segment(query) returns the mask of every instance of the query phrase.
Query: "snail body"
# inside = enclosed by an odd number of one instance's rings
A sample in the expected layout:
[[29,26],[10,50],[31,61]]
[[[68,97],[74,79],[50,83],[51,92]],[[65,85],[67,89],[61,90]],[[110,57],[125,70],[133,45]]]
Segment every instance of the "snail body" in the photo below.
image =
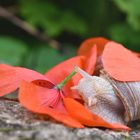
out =
[[[83,97],[84,101],[89,105],[87,106],[92,106],[96,104],[97,102],[97,96],[99,96],[105,94],[114,94],[113,88],[111,84],[106,80],[97,76],[91,76],[89,75],[81,69],[79,68],[76,69],[85,77],[80,80],[78,85],[71,88],[73,89],[77,89],[82,97]],[[86,82],[86,87],[85,85]]]
[[[77,67],[77,71],[84,77],[79,81],[78,85],[75,86],[71,89],[75,89],[79,91],[79,93],[82,97],[85,102],[85,106],[92,112],[103,118],[105,120],[112,123],[119,123],[126,124],[131,121],[135,120],[140,119],[140,110],[137,108],[140,108],[140,92],[138,88],[140,82],[120,82],[114,79],[107,74],[104,69],[101,69],[99,73],[100,73],[100,76],[91,76],[89,75],[84,71]],[[134,88],[135,90],[132,89]]]

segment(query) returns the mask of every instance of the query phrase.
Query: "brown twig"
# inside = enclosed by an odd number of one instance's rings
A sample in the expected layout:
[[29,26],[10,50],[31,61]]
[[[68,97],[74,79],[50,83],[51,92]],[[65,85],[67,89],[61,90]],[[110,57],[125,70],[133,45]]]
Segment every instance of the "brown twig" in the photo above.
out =
[[19,27],[30,34],[31,35],[42,41],[46,42],[52,47],[58,50],[60,49],[60,43],[53,39],[45,35],[38,30],[37,29],[26,22],[22,20],[6,9],[0,6],[0,17],[2,17],[11,22],[15,25]]

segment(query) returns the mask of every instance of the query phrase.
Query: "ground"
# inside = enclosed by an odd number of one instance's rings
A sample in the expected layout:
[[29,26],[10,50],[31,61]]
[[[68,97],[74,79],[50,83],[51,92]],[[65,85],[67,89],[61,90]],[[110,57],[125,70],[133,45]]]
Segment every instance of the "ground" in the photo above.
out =
[[92,128],[78,129],[68,128],[68,127],[61,124],[59,124],[46,118],[44,121],[44,117],[39,117],[39,116],[28,111],[22,107],[19,103],[11,101],[0,100],[0,140],[48,140],[46,139],[53,140],[103,140],[140,140],[140,132],[139,128],[140,128],[139,121],[133,122],[130,126],[132,127],[132,131],[130,133],[126,132],[117,132],[106,129],[105,130],[96,128]]

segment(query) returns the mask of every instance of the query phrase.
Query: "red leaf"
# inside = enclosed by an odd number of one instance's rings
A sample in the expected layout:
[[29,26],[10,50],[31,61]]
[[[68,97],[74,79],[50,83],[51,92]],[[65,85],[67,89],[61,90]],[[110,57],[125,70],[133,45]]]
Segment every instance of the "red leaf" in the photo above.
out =
[[103,50],[105,45],[109,40],[106,39],[102,37],[97,37],[95,38],[91,38],[84,41],[80,46],[79,50],[78,51],[78,55],[82,55],[89,56],[90,50],[91,52],[92,47],[96,45],[97,47],[97,51],[99,56],[101,54]]
[[91,49],[89,55],[86,59],[86,61],[84,69],[88,74],[92,75],[95,69],[96,62],[97,58],[97,48],[95,44],[92,48],[91,46]]
[[129,50],[125,48],[120,44],[113,42],[109,42],[105,47],[104,52],[103,50],[102,60],[104,68],[109,74],[112,77],[117,80],[122,81],[140,81],[140,59],[134,54]]
[[[50,102],[50,100],[47,100],[53,97],[50,94],[57,94],[58,91],[53,89],[53,91],[45,88],[43,87],[36,86],[35,84],[31,83],[30,83],[23,81],[21,84],[19,94],[19,99],[21,104],[28,109],[33,112],[40,114],[48,115],[52,117],[58,121],[62,122],[69,126],[79,128],[83,128],[84,126],[80,123],[68,115],[68,114],[63,105],[61,101],[58,104],[55,108],[52,108],[48,107],[48,102]],[[48,95],[49,94],[49,97]]]
[[14,67],[4,64],[0,64],[0,96],[2,96],[10,93],[11,92],[12,92],[18,88],[20,83],[22,80],[31,81],[38,79],[40,79],[49,80],[44,76],[35,71],[28,69],[20,67]]
[[64,99],[64,103],[67,110],[71,116],[83,124],[89,126],[103,127],[110,128],[116,130],[125,130],[129,131],[130,129],[129,127],[119,124],[112,124],[107,122],[98,116],[94,114],[93,114],[88,110],[81,104],[75,100],[71,98],[64,98],[63,101]]
[[71,98],[64,98],[64,100],[63,98],[64,104],[66,108],[66,109],[73,118],[74,118],[83,124],[89,126],[91,126],[91,122],[93,121],[93,117],[92,115],[84,106],[73,99]]

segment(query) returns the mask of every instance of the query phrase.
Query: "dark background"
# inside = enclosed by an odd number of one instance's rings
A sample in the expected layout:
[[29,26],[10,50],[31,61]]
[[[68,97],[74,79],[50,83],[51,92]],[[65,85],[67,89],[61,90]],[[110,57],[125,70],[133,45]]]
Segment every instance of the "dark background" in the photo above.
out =
[[26,67],[31,68],[43,73],[50,68],[56,64],[76,54],[76,51],[82,41],[90,37],[95,37],[100,36],[108,38],[123,44],[126,47],[130,49],[135,51],[140,52],[140,0],[82,0],[71,0],[69,1],[63,0],[0,0],[0,63],[4,63]]

